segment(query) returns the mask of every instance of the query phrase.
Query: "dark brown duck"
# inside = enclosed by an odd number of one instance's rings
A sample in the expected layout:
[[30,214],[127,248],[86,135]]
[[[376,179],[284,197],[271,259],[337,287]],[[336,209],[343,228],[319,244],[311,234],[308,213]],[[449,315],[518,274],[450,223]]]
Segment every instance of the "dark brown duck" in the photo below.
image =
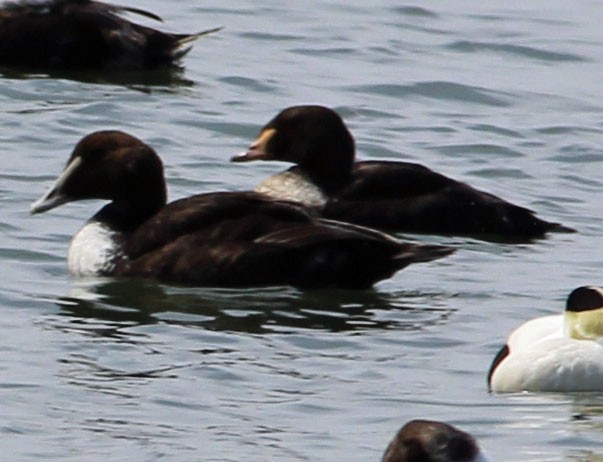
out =
[[313,217],[302,206],[251,192],[220,192],[197,195],[166,204],[166,186],[161,160],[152,148],[135,137],[119,131],[100,131],[86,136],[76,146],[65,168],[49,191],[31,207],[31,213],[44,212],[67,202],[88,199],[110,200],[74,237],[69,248],[68,267],[75,276],[105,276],[138,277],[196,286],[235,287],[289,285],[301,288],[321,288],[326,287],[360,289],[367,288],[412,263],[434,260],[452,253],[449,247],[403,243],[383,233],[358,226]]
[[163,69],[177,65],[178,61],[190,50],[190,43],[201,36],[219,30],[213,29],[194,34],[180,34],[168,33],[133,23],[121,16],[126,12],[161,21],[155,14],[139,9],[88,0],[46,0],[37,1],[6,2],[0,8],[0,66],[11,66],[28,69],[75,70],[140,70]]
[[486,462],[490,460],[479,447],[473,436],[451,425],[444,422],[428,420],[412,420],[402,427],[391,442],[383,455],[382,462]]
[[318,210],[324,217],[392,231],[452,235],[468,235],[490,240],[516,241],[520,242],[542,237],[548,232],[573,232],[570,228],[538,218],[531,210],[514,204],[433,171],[426,167],[415,163],[388,161],[374,161],[356,162],[354,139],[341,118],[334,110],[320,106],[295,106],[283,110],[262,129],[259,136],[243,154],[233,157],[232,161],[274,160],[297,164],[287,171],[269,178],[258,186],[257,191],[276,197],[299,201]]

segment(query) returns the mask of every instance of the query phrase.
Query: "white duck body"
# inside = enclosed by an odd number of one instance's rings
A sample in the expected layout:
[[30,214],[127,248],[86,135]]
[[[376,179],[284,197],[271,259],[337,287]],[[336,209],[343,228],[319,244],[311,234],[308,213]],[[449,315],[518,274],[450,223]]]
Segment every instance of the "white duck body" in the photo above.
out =
[[578,312],[567,312],[563,315],[549,316],[533,319],[523,324],[510,335],[506,346],[495,360],[490,373],[489,384],[492,391],[498,393],[508,393],[525,391],[536,392],[578,392],[603,391],[603,337],[597,336],[595,331],[587,327],[598,326],[598,322],[603,316],[603,308]]

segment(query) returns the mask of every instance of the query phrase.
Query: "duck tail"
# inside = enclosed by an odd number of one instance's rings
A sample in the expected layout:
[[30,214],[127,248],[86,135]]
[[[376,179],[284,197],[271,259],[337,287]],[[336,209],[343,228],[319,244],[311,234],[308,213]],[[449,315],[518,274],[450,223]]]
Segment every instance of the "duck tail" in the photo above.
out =
[[191,34],[183,34],[178,36],[175,43],[177,48],[185,45],[198,39],[203,36],[220,31],[224,27],[220,26],[215,28],[205,30],[197,33]]
[[224,27],[218,27],[202,31],[197,33],[191,34],[180,34],[176,35],[176,39],[173,45],[173,59],[179,59],[186,55],[191,49],[193,45],[186,46],[203,36],[211,34],[219,31]]
[[568,233],[577,233],[576,229],[566,226],[560,223],[552,222],[551,222],[548,230],[549,232]]
[[125,6],[110,6],[111,8],[120,10],[128,13],[135,14],[160,22],[163,22],[163,19],[159,16],[149,11],[137,8]]
[[439,245],[407,244],[408,245],[395,256],[395,260],[401,265],[400,268],[408,265],[412,263],[427,262],[446,257],[456,251],[456,249],[452,247]]

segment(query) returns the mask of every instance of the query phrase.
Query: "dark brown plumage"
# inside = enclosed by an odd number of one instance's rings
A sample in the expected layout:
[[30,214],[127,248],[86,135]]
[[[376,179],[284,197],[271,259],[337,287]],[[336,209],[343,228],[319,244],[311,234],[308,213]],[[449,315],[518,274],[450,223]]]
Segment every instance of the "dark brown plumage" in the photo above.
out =
[[[540,219],[530,210],[510,203],[500,198],[435,172],[421,165],[407,162],[377,161],[355,162],[355,146],[353,138],[340,116],[333,110],[320,106],[295,106],[283,110],[262,129],[259,136],[246,153],[234,157],[232,161],[265,160],[279,160],[297,164],[288,171],[299,175],[318,187],[326,199],[317,208],[324,217],[395,231],[452,235],[469,235],[491,240],[522,241],[542,237],[548,232],[572,232],[570,228]],[[270,194],[275,182],[279,181],[279,174],[263,182],[261,191]],[[285,197],[303,201],[303,197],[297,198],[293,191]],[[275,192],[274,197],[284,197]]]
[[[105,199],[111,201],[73,238],[69,258],[71,272],[80,275],[94,275],[140,277],[200,286],[236,287],[274,285],[290,285],[302,288],[335,287],[357,289],[367,288],[412,263],[440,258],[453,252],[447,247],[403,243],[380,232],[361,227],[312,217],[302,206],[250,192],[221,192],[197,195],[166,204],[166,188],[161,161],[153,149],[133,136],[117,131],[102,131],[88,135],[78,143],[65,169],[49,192],[32,206],[32,213],[40,213],[67,202],[86,199]],[[95,249],[81,257],[77,254],[94,238],[89,230],[102,231],[103,241],[97,246],[110,249],[111,255]]]
[[426,420],[413,420],[404,425],[398,432],[387,448],[381,462],[487,462],[488,460],[479,448],[475,440],[471,435],[443,422]]
[[178,34],[168,33],[133,23],[122,17],[122,13],[131,13],[162,21],[156,14],[139,9],[88,0],[57,0],[9,2],[0,6],[0,65],[39,70],[101,70],[124,71],[162,69],[176,66],[178,62],[190,49],[189,44],[198,37],[219,30],[213,29],[194,34]]

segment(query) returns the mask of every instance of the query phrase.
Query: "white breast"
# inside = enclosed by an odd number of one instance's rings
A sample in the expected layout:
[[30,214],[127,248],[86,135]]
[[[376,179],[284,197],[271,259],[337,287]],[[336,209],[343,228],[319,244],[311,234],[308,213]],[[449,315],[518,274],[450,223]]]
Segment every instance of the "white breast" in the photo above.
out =
[[269,177],[256,187],[255,191],[275,198],[299,202],[310,207],[321,207],[325,205],[328,199],[324,194],[319,187],[314,184],[306,177],[302,173],[287,171]]
[[117,239],[118,233],[110,229],[102,223],[95,221],[91,221],[84,226],[73,238],[70,245],[68,253],[68,267],[70,272],[75,276],[81,277],[88,276],[100,276],[109,274],[115,268],[115,261],[121,254],[121,249]]
[[545,391],[558,392],[603,391],[603,346],[598,341],[573,339],[563,334],[563,316],[550,316],[530,321],[519,327],[508,339],[509,354],[496,368],[492,375],[491,384],[492,391],[497,392]]

